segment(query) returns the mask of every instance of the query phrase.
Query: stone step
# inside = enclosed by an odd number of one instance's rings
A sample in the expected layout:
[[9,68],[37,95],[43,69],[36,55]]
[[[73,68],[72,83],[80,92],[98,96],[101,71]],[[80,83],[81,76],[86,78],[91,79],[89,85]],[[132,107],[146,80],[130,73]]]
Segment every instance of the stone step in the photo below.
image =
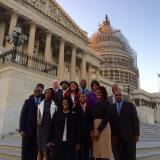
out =
[[156,141],[156,140],[160,142],[160,139],[157,140],[157,138],[145,137],[140,137],[140,141]]
[[155,155],[159,155],[160,153],[160,147],[156,147],[158,148],[147,148],[141,149],[137,149],[136,153],[136,157],[138,158],[142,157],[140,158],[147,157]]
[[160,154],[158,155],[156,155],[147,157],[139,158],[135,158],[138,160],[160,160]]
[[151,131],[147,130],[142,130],[144,131],[140,131],[140,133],[145,134],[145,133],[152,134],[160,135],[160,131],[154,131],[156,130]]
[[19,148],[21,147],[21,141],[15,141],[5,140],[1,140],[0,142],[0,146],[10,146],[16,148],[16,147]]
[[11,153],[7,153],[4,151],[5,152],[0,151],[0,160],[20,160],[21,159],[20,155],[16,155]]
[[158,135],[148,134],[144,134],[142,135],[141,133],[141,137],[149,137],[153,138],[151,137],[156,138],[160,138],[160,136]]
[[21,152],[21,148],[20,143],[21,142],[17,141],[1,140],[0,143],[0,160],[20,160]]
[[21,147],[17,146],[19,147],[16,146],[6,145],[0,145],[0,151],[1,149],[4,150],[4,149],[18,152],[21,152]]
[[149,136],[145,135],[147,136],[140,136],[141,139],[144,139],[142,138],[146,139],[147,137],[148,141],[150,139],[155,139],[160,140],[160,137],[155,137],[157,136],[153,137],[155,136],[152,137],[148,135]]
[[153,139],[160,140],[160,137],[156,137],[144,136],[140,136],[140,139],[146,139],[150,140]]
[[[140,140],[137,145],[137,160],[160,160],[160,126],[152,125],[141,124],[140,127],[142,128],[140,129],[141,133]],[[21,138],[18,132],[13,134],[9,134],[5,136],[3,140],[0,140],[0,160],[20,160],[21,150]]]
[[[142,129],[139,131],[144,132],[148,131],[146,132],[148,132],[158,133],[160,130],[150,129]],[[157,132],[155,132],[155,131],[156,131]]]
[[139,132],[143,133],[148,132],[146,133],[151,133],[158,134],[160,131],[160,130],[153,130],[145,129],[147,130],[142,130]]
[[20,160],[21,152],[21,147],[19,142],[10,142],[12,141],[8,142],[6,140],[3,144],[3,142],[0,143],[0,160]]

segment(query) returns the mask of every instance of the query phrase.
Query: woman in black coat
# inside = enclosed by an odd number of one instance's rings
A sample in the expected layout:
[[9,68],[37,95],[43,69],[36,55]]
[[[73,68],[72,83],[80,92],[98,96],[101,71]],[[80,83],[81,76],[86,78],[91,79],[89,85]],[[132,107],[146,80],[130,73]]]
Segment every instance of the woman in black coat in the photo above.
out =
[[43,160],[45,158],[46,160],[50,160],[50,152],[46,146],[48,137],[49,127],[50,124],[53,116],[54,114],[57,110],[57,105],[56,107],[54,100],[53,102],[54,96],[54,92],[52,88],[47,88],[45,92],[45,99],[38,105],[37,118],[37,137],[38,155],[38,160]]
[[107,100],[107,92],[105,87],[101,86],[96,90],[96,104],[94,105],[90,108],[91,120],[91,132],[92,142],[93,152],[93,156],[95,159],[104,160],[108,160],[112,156],[111,145],[111,134],[109,121],[111,113],[111,109],[108,101]]
[[72,100],[68,98],[64,98],[62,102],[61,109],[56,113],[55,114],[52,120],[52,125],[51,123],[50,130],[48,140],[48,147],[51,147],[53,144],[54,150],[54,160],[76,160],[76,147],[79,147],[79,122],[78,117],[75,112],[72,112]]
[[87,102],[87,95],[85,93],[81,93],[79,99],[79,103],[76,107],[75,105],[74,111],[78,114],[80,123],[81,136],[80,141],[80,151],[78,153],[78,159],[81,160],[89,160],[89,153],[91,145],[90,130],[90,115],[89,108]]

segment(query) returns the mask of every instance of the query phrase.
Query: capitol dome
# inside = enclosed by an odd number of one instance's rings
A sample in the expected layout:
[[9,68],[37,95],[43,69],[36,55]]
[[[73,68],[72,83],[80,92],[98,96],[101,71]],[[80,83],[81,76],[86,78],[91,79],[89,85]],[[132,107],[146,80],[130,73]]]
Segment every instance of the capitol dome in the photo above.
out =
[[90,46],[95,50],[99,52],[100,56],[105,60],[101,63],[100,74],[103,78],[107,79],[124,86],[129,85],[133,87],[134,88],[138,88],[138,80],[139,74],[137,66],[137,56],[135,52],[130,46],[127,40],[121,32],[120,30],[113,29],[111,26],[107,16],[106,15],[105,19],[96,32],[92,35],[91,40]]

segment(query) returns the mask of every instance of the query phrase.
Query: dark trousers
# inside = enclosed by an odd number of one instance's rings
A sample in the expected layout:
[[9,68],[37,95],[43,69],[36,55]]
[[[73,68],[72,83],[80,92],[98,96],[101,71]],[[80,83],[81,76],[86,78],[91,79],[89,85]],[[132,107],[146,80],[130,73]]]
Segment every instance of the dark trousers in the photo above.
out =
[[55,144],[54,147],[54,158],[52,159],[57,160],[77,160],[76,157],[75,145],[72,145],[66,142],[60,142],[59,144]]
[[30,137],[26,137],[22,139],[22,155],[21,160],[37,160],[37,149],[36,136],[32,136]]
[[118,144],[119,152],[118,150],[119,154],[119,160],[136,160],[136,143],[132,141],[128,141],[130,142],[121,142]]
[[108,160],[110,159],[98,158],[93,158],[90,160]]
[[119,160],[119,146],[117,144],[113,143],[112,144],[112,150],[114,158],[114,160]]
[[82,142],[81,147],[79,151],[78,152],[78,160],[89,160],[90,144],[90,141],[88,140],[84,141],[83,140],[83,144]]

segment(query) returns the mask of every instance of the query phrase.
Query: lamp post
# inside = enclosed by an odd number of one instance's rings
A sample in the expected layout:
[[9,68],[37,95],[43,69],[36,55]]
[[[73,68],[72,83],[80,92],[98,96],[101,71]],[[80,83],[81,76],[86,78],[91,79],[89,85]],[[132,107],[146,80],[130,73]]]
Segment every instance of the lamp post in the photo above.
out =
[[130,100],[130,98],[131,91],[130,84],[128,84],[127,88],[127,92]]
[[129,83],[124,86],[124,90],[128,93],[129,99],[131,98],[131,93],[132,89],[131,86],[132,88],[131,83],[129,80]]
[[12,61],[15,61],[16,58],[17,48],[23,45],[24,41],[28,39],[27,35],[20,34],[22,33],[22,28],[18,26],[16,26],[15,29],[12,34],[7,36],[7,38],[6,38],[9,44],[12,44],[12,42],[14,46],[13,46]]
[[129,83],[124,86],[124,89],[128,94],[130,100],[132,98],[131,95],[134,90],[135,89],[136,89],[132,84],[130,79],[129,82]]

